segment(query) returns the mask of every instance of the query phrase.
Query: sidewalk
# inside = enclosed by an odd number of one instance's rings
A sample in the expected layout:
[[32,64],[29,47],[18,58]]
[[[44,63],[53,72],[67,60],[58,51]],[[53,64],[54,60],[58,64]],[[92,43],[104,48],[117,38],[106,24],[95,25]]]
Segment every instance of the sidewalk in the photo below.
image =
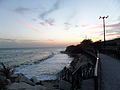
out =
[[94,87],[94,79],[87,79],[89,80],[85,80],[82,82],[82,86],[81,86],[80,90],[95,90]]
[[101,90],[120,90],[120,60],[115,59],[109,56],[102,54],[100,54],[101,66],[101,68],[102,72],[101,70],[102,74],[101,76],[102,80],[102,86],[101,84],[102,88]]

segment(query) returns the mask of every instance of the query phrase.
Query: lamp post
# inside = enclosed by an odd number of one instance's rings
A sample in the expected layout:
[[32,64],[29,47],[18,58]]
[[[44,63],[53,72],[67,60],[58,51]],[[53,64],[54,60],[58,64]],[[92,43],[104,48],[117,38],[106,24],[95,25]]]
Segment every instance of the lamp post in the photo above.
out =
[[110,16],[105,16],[101,17],[100,15],[99,19],[103,19],[103,24],[104,36],[104,49],[105,47],[105,19],[106,19]]

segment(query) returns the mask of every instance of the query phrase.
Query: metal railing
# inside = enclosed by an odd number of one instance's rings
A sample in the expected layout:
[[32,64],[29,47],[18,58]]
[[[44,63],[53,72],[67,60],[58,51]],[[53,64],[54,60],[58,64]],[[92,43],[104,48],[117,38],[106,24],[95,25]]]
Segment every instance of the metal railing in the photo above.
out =
[[97,73],[101,72],[98,70],[100,70],[99,66],[100,68],[99,63],[99,52],[97,52],[97,55],[95,55],[86,51],[84,51],[84,54],[88,56],[92,59],[94,64],[88,63],[84,63],[83,65],[81,64],[78,68],[73,71],[69,68],[67,68],[65,67],[61,73],[60,79],[70,82],[72,85],[72,90],[75,90],[73,89],[77,87],[78,88],[79,88],[82,82],[82,80],[84,80],[88,79],[93,78],[95,82],[95,90],[101,90],[99,89],[100,85],[100,80],[97,78],[99,78],[99,74]]

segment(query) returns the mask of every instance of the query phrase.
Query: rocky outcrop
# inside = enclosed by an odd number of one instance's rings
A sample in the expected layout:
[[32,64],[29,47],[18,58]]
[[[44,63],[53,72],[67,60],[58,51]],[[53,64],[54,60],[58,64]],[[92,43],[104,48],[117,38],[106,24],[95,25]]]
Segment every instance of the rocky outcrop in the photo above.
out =
[[20,73],[20,74],[15,75],[18,77],[15,78],[15,82],[25,82],[26,83],[34,86],[36,84],[33,82],[25,76],[24,75]]
[[0,84],[2,84],[6,87],[3,87],[7,90],[47,90],[45,86],[44,88],[44,86],[40,85],[41,83],[36,77],[32,77],[31,79],[28,78],[24,75],[20,73],[18,74],[14,74],[10,76],[10,79],[8,79],[4,76],[0,75]]
[[37,77],[33,77],[30,79],[25,76],[25,75],[20,73],[18,74],[11,73],[11,70],[8,66],[7,68],[4,64],[0,64],[4,67],[2,68],[0,68],[0,90],[47,90],[47,88],[41,85],[41,81],[36,78]]
[[39,85],[31,86],[31,85],[24,82],[15,83],[17,82],[13,83],[9,85],[6,86],[7,90],[46,90],[46,87]]
[[32,77],[30,80],[34,83],[35,83],[35,84],[40,82],[39,79],[38,81],[36,77]]
[[64,53],[73,54],[77,54],[81,53],[85,51],[93,52],[94,54],[95,49],[93,43],[90,39],[86,39],[88,40],[84,40],[80,43],[82,44],[79,44],[75,46],[76,45],[71,45],[67,47]]
[[83,52],[82,51],[82,50],[79,45],[75,46],[73,45],[71,45],[67,47],[65,51],[65,53],[75,54]]
[[6,77],[1,75],[0,76],[0,83],[5,83]]

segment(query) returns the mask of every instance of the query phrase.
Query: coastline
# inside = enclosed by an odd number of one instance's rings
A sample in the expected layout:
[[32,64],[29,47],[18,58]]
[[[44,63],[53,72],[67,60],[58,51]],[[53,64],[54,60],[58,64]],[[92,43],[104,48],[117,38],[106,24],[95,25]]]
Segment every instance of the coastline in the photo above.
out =
[[3,64],[2,63],[3,68],[0,69],[0,90],[17,90],[21,89],[24,90],[22,89],[29,90],[35,90],[33,89],[38,90],[49,90],[58,89],[59,87],[59,83],[58,79],[54,80],[47,80],[41,81],[36,78],[37,77],[32,77],[31,79],[27,78],[24,74],[20,73],[18,74],[14,74],[12,70],[8,67],[7,67]]
[[[1,69],[0,72],[0,80],[3,78],[3,81],[0,81],[1,84],[2,83],[0,86],[0,90],[2,87],[7,88],[7,90],[11,90],[11,88],[15,90],[23,88],[25,88],[26,85],[27,86],[29,87],[26,87],[26,89],[27,90],[27,88],[32,88],[30,89],[35,88],[46,88],[43,90],[53,90],[53,89],[57,90],[59,87],[59,79],[58,81],[59,77],[59,72],[55,75],[57,75],[57,79],[53,80],[37,80],[39,79],[35,77],[29,78],[24,75],[26,74],[20,73],[22,72],[18,73],[13,73],[14,71],[14,69],[12,69],[17,67],[8,67],[7,64],[4,68],[2,65],[2,67],[6,73],[6,69],[8,69],[8,71],[7,71],[9,75],[9,77],[7,77],[6,78],[5,73],[1,72]],[[15,86],[19,86],[19,88],[17,87]],[[59,57],[60,59],[60,56]]]
[[[61,52],[70,55],[68,56],[74,57],[69,67],[65,67],[61,72],[60,79],[60,89],[63,90],[71,90],[75,89],[75,90],[79,89],[84,90],[89,90],[84,88],[87,86],[87,88],[94,88],[94,77],[95,79],[94,73],[94,69],[96,65],[97,56],[97,52],[94,46],[92,41],[88,39],[89,40],[84,40],[82,43],[75,46],[73,45],[68,46],[65,51],[63,51]],[[89,85],[87,84],[91,84],[92,85]]]
[[[73,84],[73,79],[71,82],[71,74],[75,75],[74,76],[74,81],[78,80],[80,83],[76,83],[76,81],[74,84],[75,86],[79,84],[80,85],[81,83],[81,78],[79,78],[76,76],[76,72],[78,71],[80,72],[77,72],[81,74],[81,71],[79,71],[79,68],[84,72],[84,67],[87,67],[88,71],[89,69],[90,75],[91,76],[84,76],[83,74],[82,79],[84,79],[91,78],[93,74],[93,71],[90,70],[93,70],[94,64],[95,60],[94,62],[90,57],[92,57],[88,55],[86,51],[88,51],[94,54],[94,49],[91,43],[91,41],[87,40],[86,41],[79,45],[75,46],[68,46],[65,51],[61,51],[61,53],[65,53],[63,54],[59,54],[55,55],[54,59],[44,60],[46,61],[41,63],[41,65],[43,65],[43,67],[49,66],[48,64],[52,63],[53,65],[54,61],[57,61],[58,64],[56,65],[60,64],[59,62],[59,61],[63,60],[63,62],[66,58],[65,59],[64,55],[65,54],[66,54],[71,57],[72,57],[71,64],[70,62],[68,67],[67,67],[61,63],[61,65],[63,65],[64,66],[63,70],[61,70],[57,73],[58,77],[58,79],[54,80],[39,80],[35,77],[31,77],[30,79],[25,76],[26,74],[22,72],[22,70],[20,71],[24,74],[18,73],[19,74],[14,74],[9,71],[10,74],[8,78],[7,76],[4,81],[5,81],[6,84],[6,78],[7,80],[7,86],[8,90],[11,88],[13,89],[14,88],[18,88],[14,90],[16,90],[19,88],[14,86],[16,86],[19,85],[17,86],[22,85],[19,87],[22,88],[24,87],[20,87],[23,85],[26,86],[33,88],[44,88],[44,90],[52,90],[53,88],[56,89],[61,88],[61,84],[62,85],[63,89],[67,84],[64,84],[67,82],[63,82],[61,83],[61,80],[66,80],[71,83],[72,82]],[[40,67],[40,65],[36,64],[31,67],[30,65],[30,67],[34,72],[34,69],[40,70],[40,68],[36,68],[36,67]],[[47,70],[52,70],[52,68],[50,68]],[[68,62],[69,61],[67,61],[66,66]],[[25,68],[22,69],[25,70]],[[32,74],[31,74],[29,75],[34,75]],[[68,88],[68,87],[69,86],[65,87]],[[61,55],[63,56],[62,58]],[[87,45],[86,43],[87,41]],[[30,68],[29,70],[31,70]]]

